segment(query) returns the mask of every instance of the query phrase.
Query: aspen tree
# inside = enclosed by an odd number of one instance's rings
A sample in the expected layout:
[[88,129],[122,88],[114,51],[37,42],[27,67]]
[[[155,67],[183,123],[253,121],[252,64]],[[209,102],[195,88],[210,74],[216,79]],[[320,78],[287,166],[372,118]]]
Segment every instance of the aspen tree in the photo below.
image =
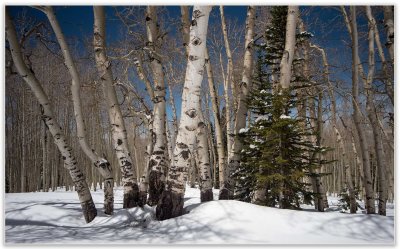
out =
[[238,136],[240,130],[246,127],[246,121],[248,108],[247,107],[247,98],[252,87],[252,83],[253,59],[253,48],[254,28],[256,15],[255,14],[255,6],[249,6],[247,10],[246,26],[245,43],[245,49],[243,65],[242,79],[240,85],[238,105],[238,108],[235,114],[234,135],[234,140],[231,148],[231,152],[228,155],[228,166],[225,174],[227,179],[225,181],[227,184],[220,188],[220,199],[227,199],[233,194],[232,191],[233,183],[230,177],[231,173],[237,168],[240,163],[240,152],[242,148],[242,145]]
[[86,222],[89,223],[97,216],[97,211],[87,184],[85,180],[85,176],[79,167],[75,157],[69,144],[68,144],[59,124],[55,119],[49,100],[40,83],[36,77],[32,69],[27,67],[24,61],[17,37],[14,25],[6,9],[6,34],[11,50],[11,54],[15,65],[19,74],[29,86],[39,102],[42,110],[42,117],[56,144],[62,156],[64,163],[64,167],[67,169],[74,184],[81,204],[83,214]]
[[164,74],[162,66],[161,58],[159,54],[159,48],[160,36],[157,21],[157,10],[155,6],[148,6],[146,10],[147,47],[149,48],[150,66],[151,66],[154,86],[153,90],[154,92],[152,100],[153,104],[153,128],[151,133],[153,145],[153,150],[149,160],[148,168],[149,172],[149,196],[147,203],[152,206],[156,205],[165,186],[165,176],[168,166],[167,151],[166,122],[166,107],[165,96],[166,94],[164,80]]
[[94,48],[96,64],[103,87],[103,89],[107,104],[109,117],[111,128],[111,133],[113,145],[121,170],[122,176],[122,184],[124,188],[123,208],[129,208],[144,204],[139,202],[139,188],[137,182],[136,172],[131,155],[128,149],[127,133],[114,86],[114,81],[111,68],[111,63],[108,59],[105,51],[106,47],[105,36],[106,38],[105,25],[105,14],[103,6],[94,6]]
[[[202,164],[209,167],[209,156],[202,154],[208,151],[207,139],[202,137],[205,133],[201,131],[205,125],[201,109],[201,84],[203,77],[204,71],[208,22],[211,6],[194,6],[190,30],[190,37],[188,61],[186,72],[185,82],[182,95],[182,103],[181,118],[173,158],[173,162],[168,173],[167,187],[162,194],[156,209],[156,215],[157,219],[162,220],[179,216],[183,214],[183,198],[185,190],[185,182],[187,179],[187,172],[191,162],[196,152],[192,149],[196,146],[199,154],[198,157],[201,158],[197,164]],[[201,200],[204,201],[212,200],[211,177],[207,171],[203,171],[200,181]]]
[[94,167],[97,169],[104,179],[104,208],[106,214],[112,214],[113,210],[114,200],[113,188],[114,184],[112,169],[108,160],[98,155],[93,148],[91,149],[87,140],[86,130],[82,108],[80,92],[81,92],[81,82],[80,77],[62,30],[51,6],[37,7],[45,13],[53,29],[63,54],[66,66],[71,76],[72,80],[71,89],[74,108],[74,114],[76,122],[77,131],[77,135],[80,146],[85,154],[91,161]]
[[352,92],[353,114],[353,119],[356,130],[358,134],[358,138],[361,150],[361,155],[363,163],[364,179],[364,185],[366,197],[366,208],[368,214],[375,214],[374,195],[372,184],[370,157],[367,142],[365,134],[365,129],[362,123],[362,114],[360,109],[359,90],[359,86],[360,66],[362,69],[360,62],[358,50],[358,34],[356,16],[356,7],[351,5],[350,9],[351,17],[350,21],[347,15],[347,12],[344,7],[341,7],[342,12],[352,40]]

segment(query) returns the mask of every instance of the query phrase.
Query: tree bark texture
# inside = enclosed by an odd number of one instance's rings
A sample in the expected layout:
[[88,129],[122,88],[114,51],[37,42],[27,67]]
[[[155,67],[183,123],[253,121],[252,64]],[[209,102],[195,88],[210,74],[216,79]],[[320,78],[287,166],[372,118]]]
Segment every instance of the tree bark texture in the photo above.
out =
[[77,135],[79,143],[84,153],[88,157],[104,179],[104,212],[107,214],[113,214],[114,199],[113,188],[114,183],[112,169],[108,160],[100,156],[92,149],[90,147],[87,140],[86,131],[82,109],[81,98],[80,94],[81,90],[81,83],[79,74],[71,54],[67,43],[61,28],[51,6],[44,7],[44,11],[53,29],[63,54],[66,66],[71,76],[72,80],[71,88],[77,131]]
[[[201,105],[200,101],[201,97],[201,83],[203,78],[205,61],[206,42],[209,14],[211,10],[211,6],[194,6],[193,11],[190,32],[189,54],[184,86],[182,96],[182,103],[181,118],[173,158],[174,161],[171,166],[168,173],[167,188],[162,194],[156,209],[156,215],[157,219],[162,220],[179,216],[183,214],[183,198],[185,190],[185,182],[187,179],[187,172],[190,165],[190,160],[193,160],[194,154],[193,148],[196,142],[196,132],[204,123],[201,111]],[[203,158],[202,164],[207,164],[206,157]]]
[[158,55],[159,51],[160,36],[157,21],[157,10],[155,6],[148,6],[146,12],[146,26],[149,52],[150,64],[154,86],[153,111],[153,128],[151,133],[153,145],[153,150],[148,164],[149,176],[149,196],[147,203],[151,206],[156,205],[165,186],[165,175],[168,168],[167,148],[166,125],[166,103],[165,99],[166,93],[165,89],[164,76],[161,59]]
[[108,59],[106,53],[106,46],[105,39],[106,35],[105,28],[105,14],[103,6],[94,6],[94,48],[96,64],[103,87],[103,89],[107,104],[111,129],[111,133],[115,152],[118,159],[118,162],[121,168],[122,184],[124,188],[123,207],[128,208],[134,207],[138,205],[144,205],[139,202],[139,191],[136,174],[131,155],[128,149],[127,133],[121,111],[114,86],[113,87],[114,81],[111,68],[111,63]]

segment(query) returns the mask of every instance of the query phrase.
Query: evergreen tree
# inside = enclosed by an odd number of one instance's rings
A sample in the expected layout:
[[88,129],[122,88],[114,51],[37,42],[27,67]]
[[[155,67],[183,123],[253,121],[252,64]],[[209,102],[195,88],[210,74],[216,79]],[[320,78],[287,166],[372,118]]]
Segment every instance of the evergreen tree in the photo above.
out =
[[[255,118],[247,129],[243,129],[238,133],[243,142],[242,159],[241,164],[234,174],[236,185],[235,195],[236,199],[248,202],[252,201],[255,189],[265,189],[265,197],[255,203],[272,207],[277,205],[281,208],[300,208],[300,202],[310,202],[313,194],[307,190],[309,184],[304,181],[305,177],[309,176],[310,169],[318,168],[327,161],[321,161],[317,155],[326,151],[326,148],[313,145],[307,137],[314,135],[311,129],[304,130],[301,126],[302,119],[294,116],[293,108],[299,100],[292,94],[297,87],[303,87],[307,83],[304,79],[297,77],[292,77],[293,83],[288,91],[282,91],[278,85],[279,65],[284,50],[287,7],[283,6],[276,6],[271,9],[271,21],[265,32],[265,43],[258,44],[258,57],[256,74],[254,78],[254,87],[248,100],[248,105]],[[309,34],[303,33],[297,35],[297,42],[301,42],[305,39],[309,38]],[[295,59],[293,63],[301,63],[301,59]]]

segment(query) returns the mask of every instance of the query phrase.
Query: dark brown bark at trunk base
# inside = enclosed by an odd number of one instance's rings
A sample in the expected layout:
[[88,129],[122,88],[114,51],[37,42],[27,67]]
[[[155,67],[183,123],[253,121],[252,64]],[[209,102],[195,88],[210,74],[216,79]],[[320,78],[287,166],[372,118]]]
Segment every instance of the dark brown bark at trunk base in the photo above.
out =
[[213,199],[213,193],[211,189],[206,190],[202,191],[201,191],[200,195],[201,199],[201,203],[202,202],[212,201]]
[[355,199],[355,195],[354,190],[352,192],[351,190],[349,194],[350,198],[350,213],[356,213],[357,209],[357,203]]
[[149,175],[149,199],[148,197],[147,204],[150,206],[156,206],[159,201],[161,195],[163,191],[165,186],[164,182],[162,182],[160,177],[160,173],[156,171],[151,171]]
[[104,190],[103,188],[104,194],[104,213],[110,215],[113,213],[114,206],[113,187],[113,180],[112,180],[109,179],[104,181]]
[[104,203],[104,213],[108,215],[112,215],[113,213],[113,203]]
[[380,197],[378,200],[378,214],[381,215],[386,216],[386,201],[381,199]]
[[129,190],[124,191],[123,202],[123,208],[130,208],[140,206],[140,207],[143,206],[143,203],[140,203],[139,196],[139,189],[137,184],[133,184],[131,189]]
[[95,207],[95,205],[92,199],[89,200],[81,203],[82,210],[86,223],[90,223],[97,215],[97,211]]
[[226,188],[222,188],[221,190],[220,188],[219,195],[219,200],[227,200],[231,199],[229,197],[229,192]]
[[180,216],[184,213],[183,212],[184,199],[182,195],[175,193],[169,190],[165,190],[160,197],[159,203],[158,204],[156,208],[156,216],[157,220],[164,220]]
[[140,191],[139,194],[139,201],[143,206],[147,201],[147,192],[143,191]]

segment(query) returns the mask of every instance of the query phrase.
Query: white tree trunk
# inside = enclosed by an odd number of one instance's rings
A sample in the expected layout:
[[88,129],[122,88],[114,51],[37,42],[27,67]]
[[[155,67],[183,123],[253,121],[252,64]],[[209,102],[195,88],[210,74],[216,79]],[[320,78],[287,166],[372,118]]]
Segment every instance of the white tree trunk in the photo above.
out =
[[74,183],[81,205],[84,217],[87,223],[91,222],[97,215],[97,211],[83,173],[78,167],[76,159],[73,154],[71,148],[67,142],[65,137],[58,123],[55,119],[49,100],[33,71],[26,66],[17,38],[16,32],[10,16],[6,10],[6,33],[11,49],[11,53],[13,60],[18,72],[31,89],[39,102],[42,110],[42,118],[53,137],[56,144],[61,154],[64,161],[64,167],[68,170],[72,180]]
[[[187,171],[194,154],[193,148],[196,141],[196,131],[203,124],[200,99],[201,99],[201,83],[203,78],[204,70],[206,47],[206,42],[209,14],[211,10],[211,6],[194,6],[193,11],[190,32],[189,54],[185,80],[182,96],[182,103],[181,118],[179,126],[178,134],[173,156],[174,160],[168,172],[167,188],[163,193],[160,201],[157,206],[156,213],[157,219],[162,220],[183,215],[183,198],[185,190],[185,182],[187,179]],[[202,193],[206,193],[212,190],[202,189]],[[205,164],[210,162],[202,161]]]
[[151,206],[156,205],[165,186],[165,175],[168,167],[167,150],[166,123],[166,105],[165,98],[166,94],[164,80],[164,73],[162,68],[161,59],[159,56],[159,31],[157,25],[157,13],[155,6],[148,6],[146,13],[146,26],[148,42],[147,45],[149,49],[150,64],[153,78],[154,88],[154,97],[152,100],[154,105],[153,114],[153,120],[152,141],[154,145],[152,153],[150,157],[148,168],[149,172],[149,196],[147,203]]
[[183,45],[185,48],[186,58],[189,54],[189,45],[190,31],[189,6],[181,6],[181,16],[182,28],[181,26],[183,38]]
[[[224,174],[226,166],[226,160],[224,143],[223,138],[223,133],[221,125],[221,121],[219,109],[218,97],[217,92],[215,88],[213,72],[211,67],[211,63],[209,57],[208,50],[207,48],[205,60],[208,80],[208,84],[210,93],[212,106],[214,121],[215,132],[217,145],[218,161],[219,178],[219,182],[220,190],[222,185],[220,180],[224,180]],[[213,173],[216,174],[216,172]]]
[[282,89],[288,89],[290,85],[292,68],[292,64],[294,57],[296,38],[296,27],[297,19],[299,14],[299,10],[298,6],[289,6],[288,11],[286,27],[285,48],[282,57],[280,65],[280,85]]
[[394,62],[394,10],[394,6],[384,6],[384,21],[385,27],[387,34],[387,39],[386,46],[388,49],[392,65]]
[[253,42],[254,34],[255,16],[255,6],[249,6],[247,10],[245,44],[245,51],[244,55],[242,79],[240,86],[238,108],[235,115],[234,134],[234,141],[231,148],[231,152],[228,155],[228,166],[226,172],[226,184],[221,185],[219,199],[228,199],[233,197],[233,188],[234,184],[230,177],[236,168],[237,169],[240,163],[240,152],[242,149],[242,144],[238,136],[240,129],[245,128],[246,126],[246,122],[248,109],[247,104],[247,98],[252,87],[253,56]]
[[386,215],[387,187],[386,160],[384,155],[381,132],[380,133],[379,123],[376,111],[375,104],[375,100],[372,83],[374,78],[375,68],[375,54],[374,41],[375,37],[374,32],[374,28],[375,24],[372,15],[370,6],[366,6],[366,13],[369,20],[369,26],[368,39],[369,43],[368,64],[368,75],[365,84],[364,89],[366,89],[366,93],[367,97],[366,106],[367,115],[370,121],[372,129],[374,140],[374,144],[377,162],[379,183],[378,200],[378,213],[381,215],[387,216]]
[[79,74],[60,26],[51,6],[43,7],[44,14],[45,12],[54,31],[64,57],[66,67],[68,69],[72,79],[71,90],[77,129],[77,135],[79,143],[83,151],[97,169],[104,179],[104,209],[106,214],[112,214],[114,201],[113,188],[114,183],[112,169],[108,160],[100,156],[89,146],[86,135],[86,130],[84,122],[84,118],[82,112],[82,107],[80,94],[81,90],[81,86]]
[[356,17],[356,11],[355,6],[351,6],[350,9],[351,13],[350,32],[352,40],[352,58],[353,62],[352,69],[352,77],[353,85],[352,89],[353,101],[353,118],[354,122],[358,135],[363,163],[364,175],[364,184],[366,195],[366,208],[368,214],[375,214],[374,195],[372,185],[372,180],[370,166],[370,155],[369,155],[367,142],[365,134],[365,129],[362,123],[362,114],[360,110],[359,93],[359,75],[360,73],[359,68],[360,62],[358,54],[358,35]]
[[127,133],[117,97],[113,84],[115,83],[112,75],[111,64],[106,55],[105,47],[106,49],[105,39],[106,35],[105,30],[105,15],[103,6],[94,6],[94,47],[96,64],[103,87],[104,93],[107,103],[111,128],[111,133],[115,152],[121,168],[122,178],[122,184],[124,188],[123,208],[130,208],[143,204],[139,202],[139,191],[136,174],[131,155],[128,149]]

